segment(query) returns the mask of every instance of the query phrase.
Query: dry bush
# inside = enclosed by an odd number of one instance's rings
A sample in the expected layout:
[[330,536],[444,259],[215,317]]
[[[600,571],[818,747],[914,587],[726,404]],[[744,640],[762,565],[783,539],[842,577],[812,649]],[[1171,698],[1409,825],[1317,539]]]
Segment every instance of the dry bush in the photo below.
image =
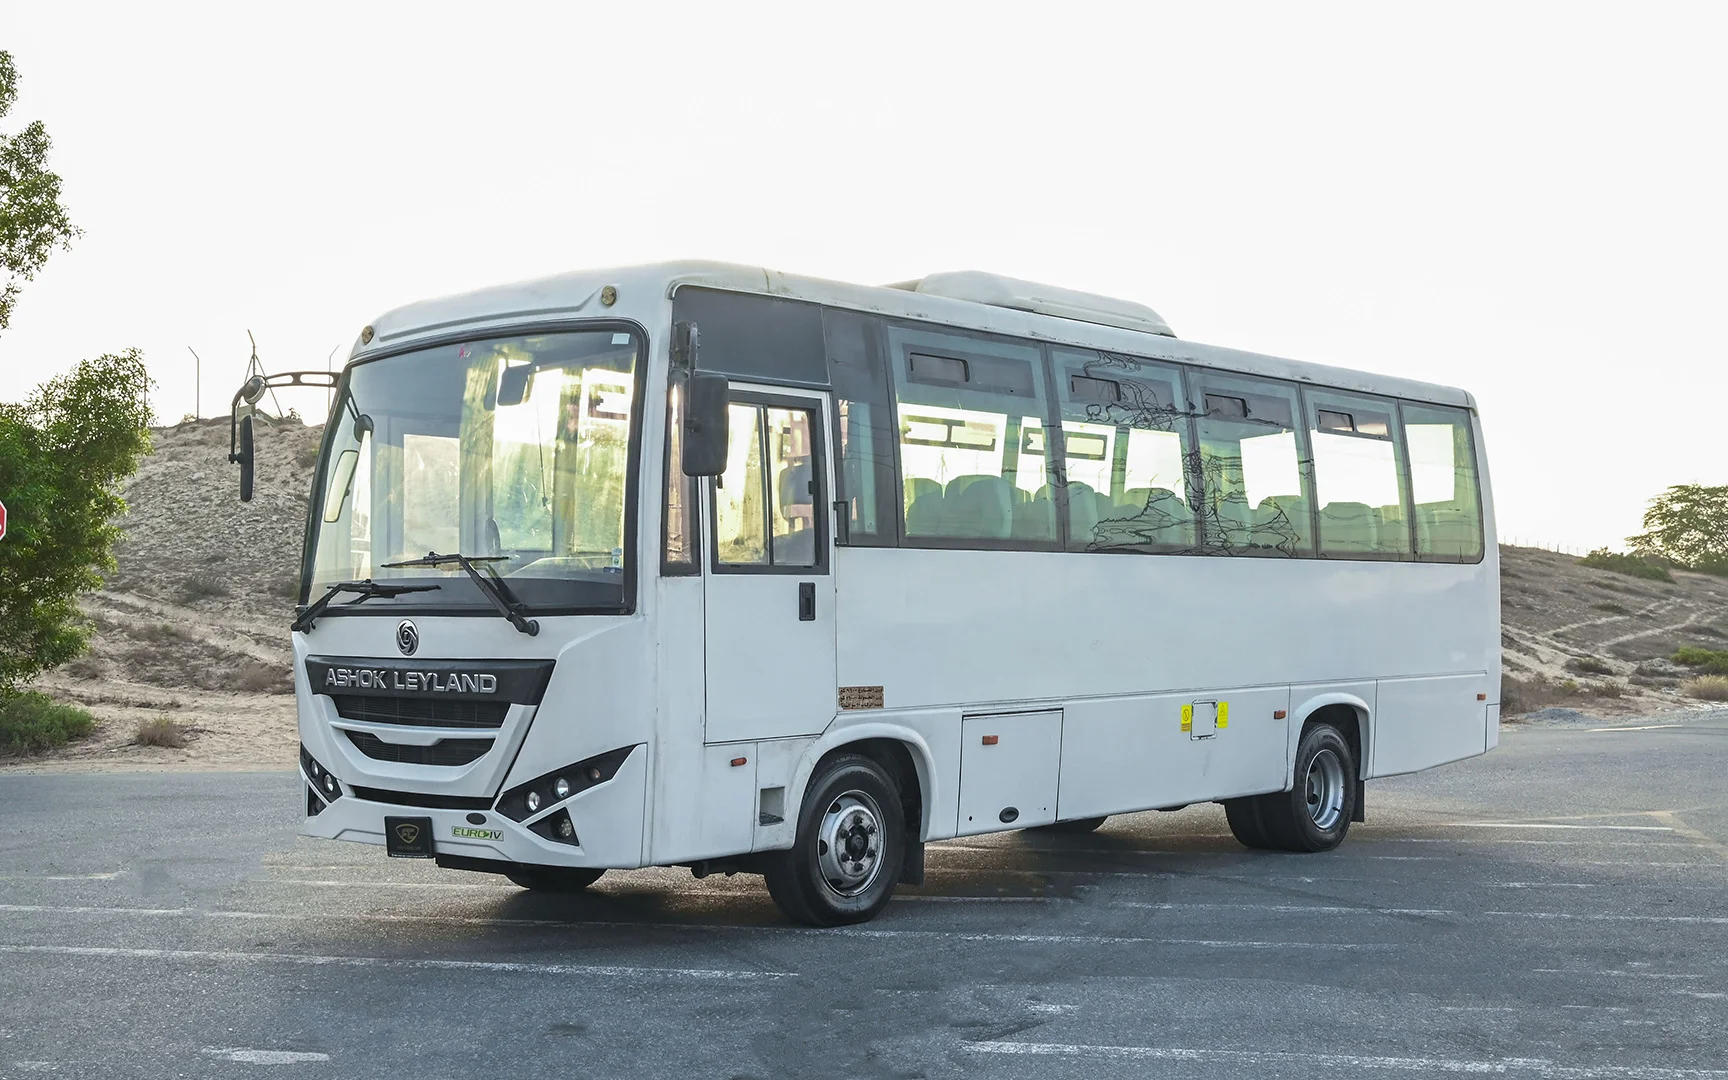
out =
[[160,717],[146,721],[140,725],[133,739],[134,744],[142,746],[153,746],[180,749],[187,744],[187,728],[178,722],[164,717]]
[[1621,698],[1625,692],[1625,686],[1617,681],[1610,680],[1591,685],[1590,691],[1593,695],[1606,698]]
[[208,573],[199,573],[188,577],[181,585],[179,595],[182,602],[189,603],[204,599],[231,596],[231,589],[221,577]]
[[1728,702],[1728,676],[1712,675],[1693,679],[1683,684],[1681,690],[1688,696],[1708,701],[1721,702]]
[[1613,670],[1611,666],[1598,658],[1587,656],[1570,658],[1564,666],[1569,671],[1577,673],[1597,675],[1605,675],[1612,674]]
[[127,628],[128,635],[138,640],[159,643],[183,643],[195,640],[192,635],[168,622],[157,623],[134,623]]
[[237,674],[227,688],[253,693],[293,693],[293,683],[289,671],[260,666],[246,668]]

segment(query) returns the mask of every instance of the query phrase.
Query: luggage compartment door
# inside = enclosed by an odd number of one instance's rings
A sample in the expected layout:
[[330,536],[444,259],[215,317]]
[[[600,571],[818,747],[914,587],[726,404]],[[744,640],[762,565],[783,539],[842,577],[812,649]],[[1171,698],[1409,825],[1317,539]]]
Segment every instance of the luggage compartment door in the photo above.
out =
[[1055,711],[967,716],[962,719],[962,746],[957,836],[1049,824],[1056,820],[1063,712]]

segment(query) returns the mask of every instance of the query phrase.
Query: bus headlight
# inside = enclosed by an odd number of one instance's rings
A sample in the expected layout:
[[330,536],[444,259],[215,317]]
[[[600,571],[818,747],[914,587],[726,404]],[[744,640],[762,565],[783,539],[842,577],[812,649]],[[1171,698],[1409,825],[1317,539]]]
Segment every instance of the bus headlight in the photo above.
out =
[[339,781],[301,745],[298,750],[304,776],[310,788],[307,797],[307,816],[315,816],[328,804],[341,797],[342,793]]
[[[496,804],[497,811],[520,823],[545,808],[612,779],[637,747],[631,746],[617,749],[568,765],[505,791]],[[574,829],[569,837],[555,837],[573,843]]]

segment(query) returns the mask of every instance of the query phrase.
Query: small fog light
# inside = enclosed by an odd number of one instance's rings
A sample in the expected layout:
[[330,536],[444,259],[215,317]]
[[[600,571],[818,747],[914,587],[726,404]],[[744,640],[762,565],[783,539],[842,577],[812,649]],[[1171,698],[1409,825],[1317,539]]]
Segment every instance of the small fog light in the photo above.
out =
[[530,791],[527,795],[526,802],[527,807],[530,813],[537,812],[541,804],[541,799],[538,792]]
[[333,794],[336,792],[337,788],[333,777],[326,773],[324,777],[324,787],[326,792]]
[[590,767],[587,771],[587,776],[590,781],[597,782],[602,778],[603,773],[598,767]]
[[557,798],[561,800],[569,796],[571,790],[570,785],[565,778],[561,777],[556,780],[553,790]]
[[556,828],[559,837],[567,839],[574,835],[574,831],[573,824],[567,816],[562,816],[557,823]]

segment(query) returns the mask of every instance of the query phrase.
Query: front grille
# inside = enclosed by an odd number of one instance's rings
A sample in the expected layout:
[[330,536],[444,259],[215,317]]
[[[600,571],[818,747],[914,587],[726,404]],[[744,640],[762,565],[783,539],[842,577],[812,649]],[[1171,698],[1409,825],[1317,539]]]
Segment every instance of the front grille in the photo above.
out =
[[418,697],[332,695],[338,714],[348,720],[401,725],[489,729],[496,729],[502,726],[511,703],[504,701],[471,701]]
[[441,766],[459,766],[468,764],[478,759],[490,750],[493,744],[492,739],[445,739],[429,746],[408,745],[388,743],[370,733],[347,731],[347,736],[362,753],[373,759],[398,763]]
[[361,787],[356,786],[351,790],[358,799],[380,803],[427,808],[468,810],[491,810],[493,799],[484,797],[456,796],[398,791]]

